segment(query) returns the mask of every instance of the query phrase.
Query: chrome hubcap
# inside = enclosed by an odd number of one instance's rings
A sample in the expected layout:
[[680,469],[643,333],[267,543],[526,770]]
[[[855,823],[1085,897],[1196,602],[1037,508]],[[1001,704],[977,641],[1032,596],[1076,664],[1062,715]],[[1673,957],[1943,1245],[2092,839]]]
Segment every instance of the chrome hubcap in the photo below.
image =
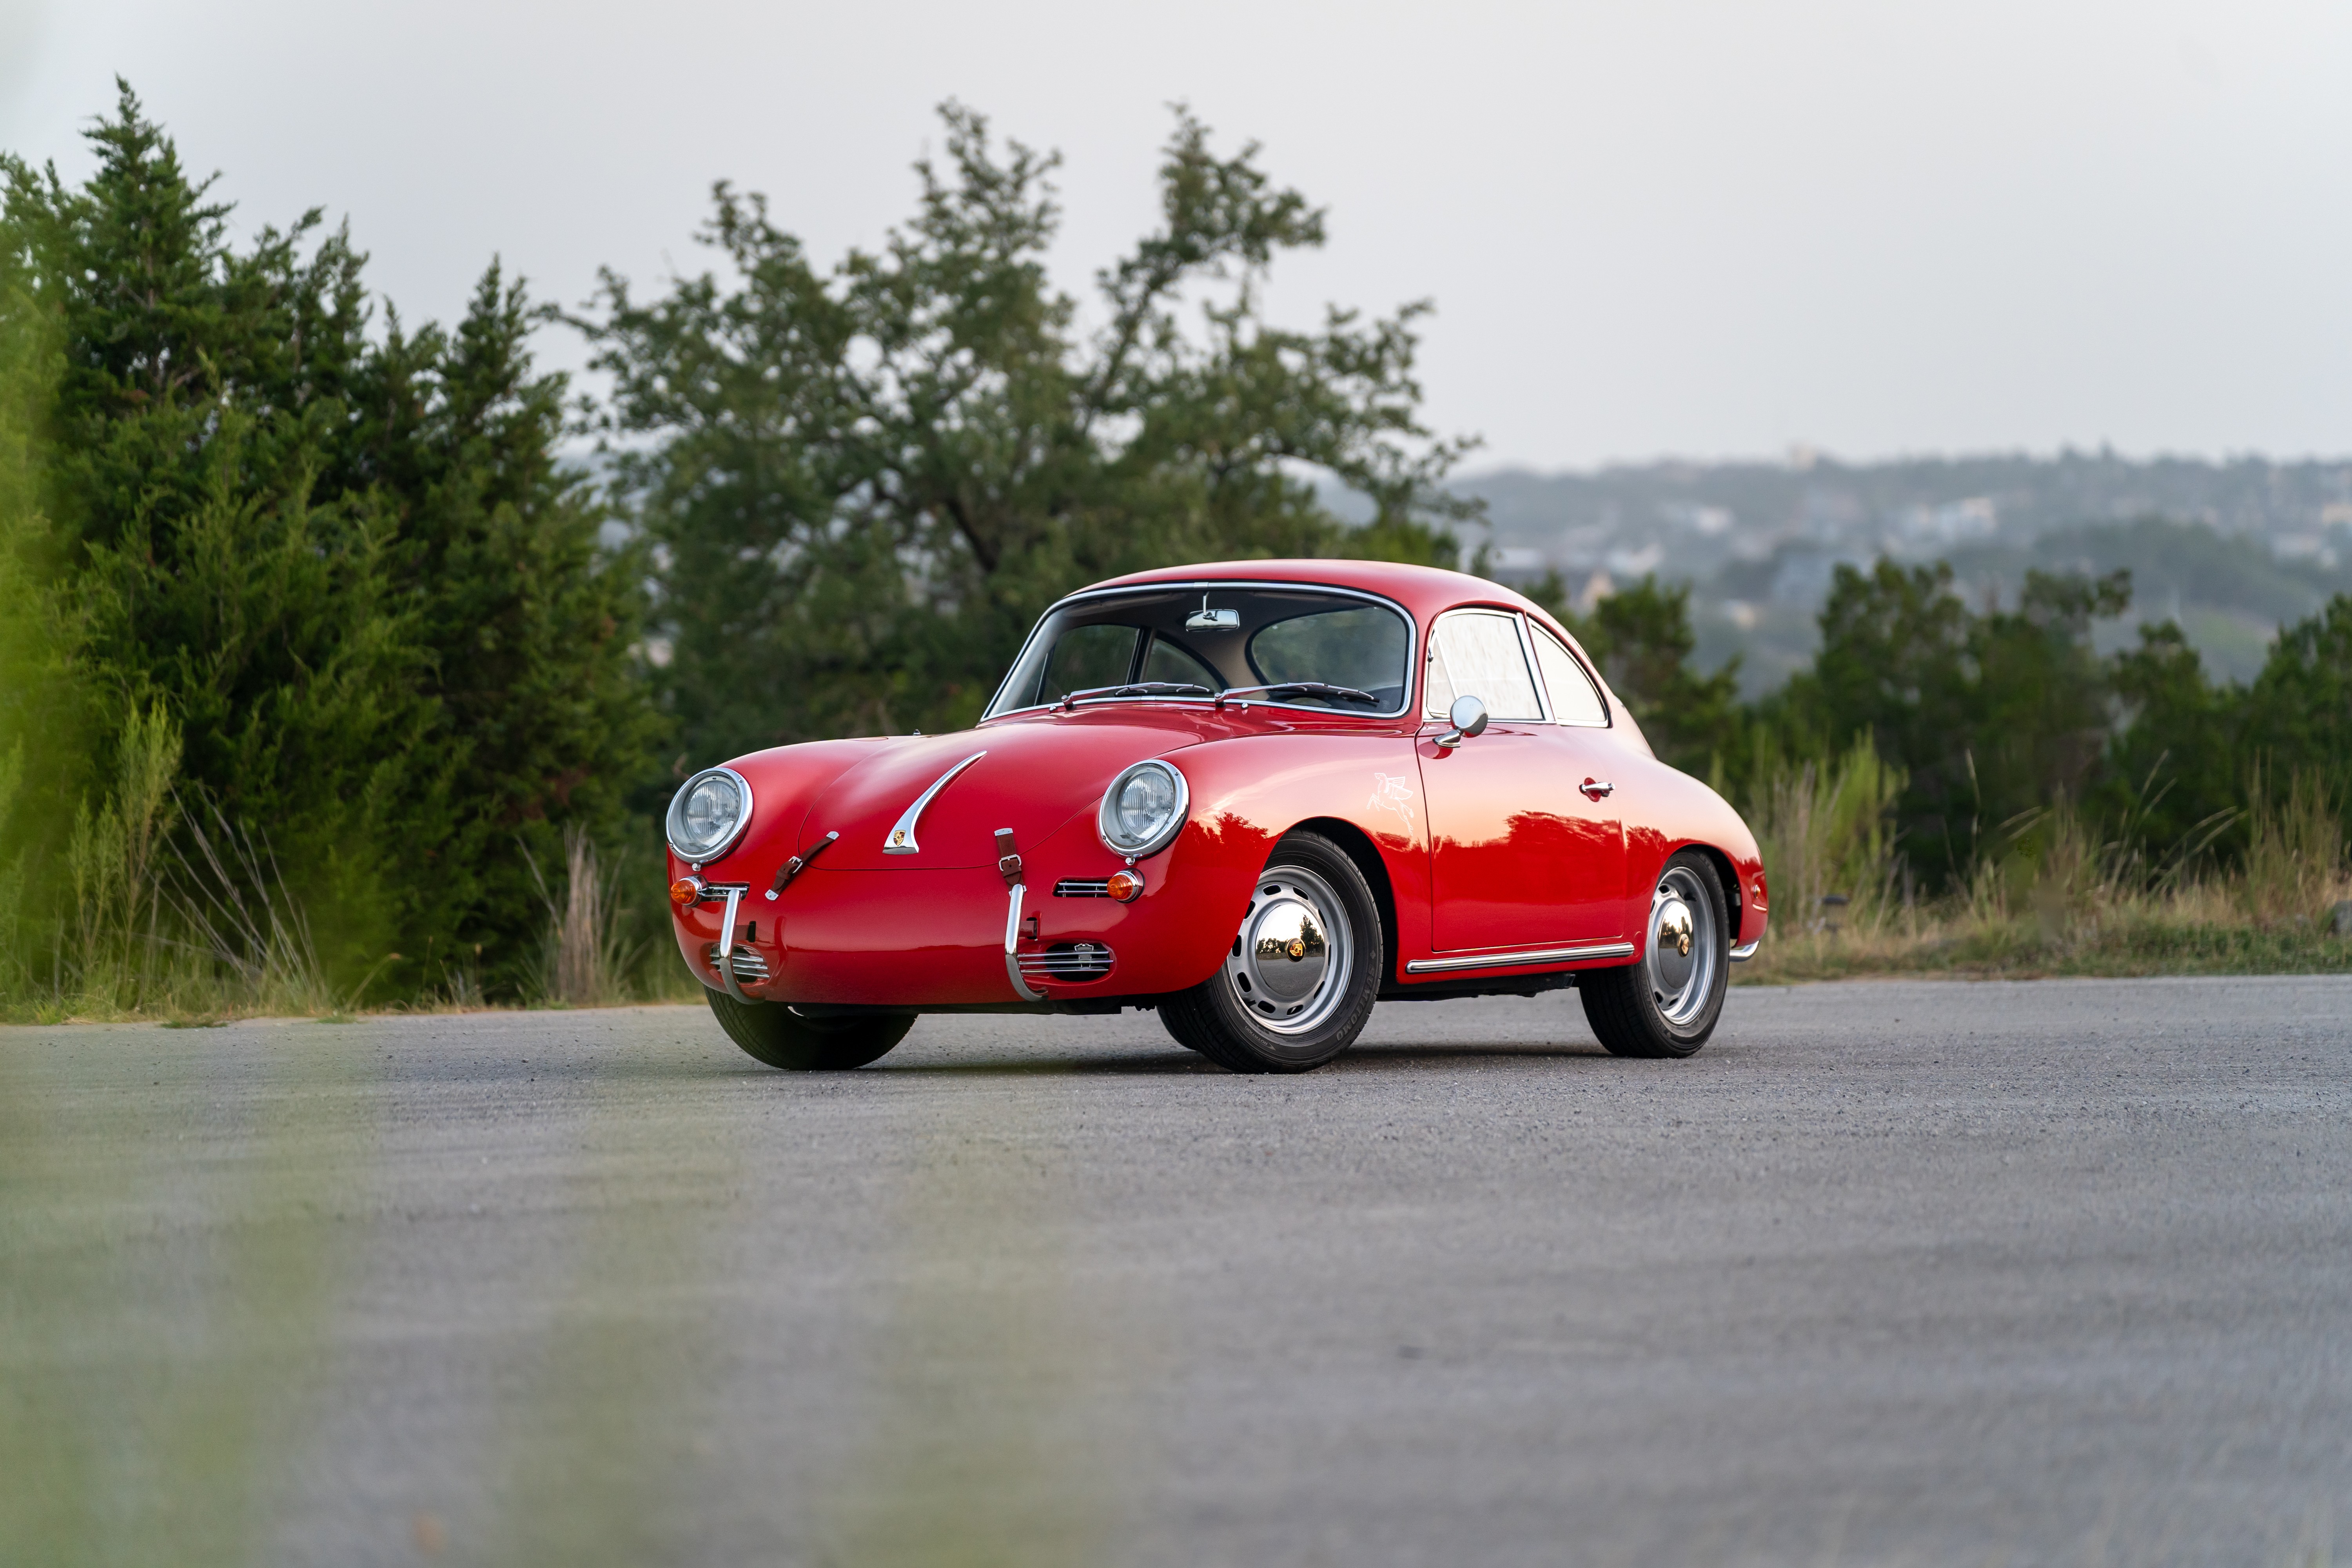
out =
[[1696,873],[1688,867],[1674,867],[1665,873],[1654,894],[1645,964],[1654,999],[1668,1025],[1677,1028],[1689,1025],[1705,1006],[1723,959],[1721,942]]
[[1339,1005],[1352,971],[1351,940],[1343,908],[1332,888],[1318,875],[1294,867],[1272,868],[1260,882],[1224,965],[1225,979],[1238,1003],[1261,1026],[1278,1034],[1300,1034],[1318,1026]]

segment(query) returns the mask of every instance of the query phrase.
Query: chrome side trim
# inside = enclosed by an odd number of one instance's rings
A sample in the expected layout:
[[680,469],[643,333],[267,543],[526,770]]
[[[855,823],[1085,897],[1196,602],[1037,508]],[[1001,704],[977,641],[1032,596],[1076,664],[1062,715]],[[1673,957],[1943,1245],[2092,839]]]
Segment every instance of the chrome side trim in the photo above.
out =
[[729,887],[715,966],[727,994],[740,1004],[751,1005],[755,1001],[742,991],[733,971],[730,961],[735,937],[735,921],[746,887],[740,884]]
[[1760,943],[1760,937],[1730,949],[1727,956],[1731,962],[1738,963],[1747,962],[1754,957]]
[[986,754],[983,750],[962,760],[944,773],[914,800],[898,820],[887,838],[882,851],[887,854],[911,855],[919,852],[915,830],[924,810],[950,781]]
[[1007,975],[1015,993],[1023,1001],[1045,1001],[1045,995],[1031,988],[1024,978],[1019,960],[1018,947],[1022,907],[1026,887],[1016,881],[1010,887],[1007,921],[1003,942]]
[[1438,973],[1633,956],[1636,945],[1625,940],[1607,942],[1503,953],[1408,961],[1407,973]]

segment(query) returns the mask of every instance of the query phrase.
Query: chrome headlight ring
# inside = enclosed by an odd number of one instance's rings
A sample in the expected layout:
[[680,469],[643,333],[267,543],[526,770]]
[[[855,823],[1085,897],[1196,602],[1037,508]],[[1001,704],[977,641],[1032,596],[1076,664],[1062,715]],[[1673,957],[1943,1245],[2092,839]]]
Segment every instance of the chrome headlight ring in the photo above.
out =
[[[1105,793],[1097,813],[1097,834],[1108,847],[1130,860],[1142,859],[1168,847],[1181,832],[1189,810],[1189,787],[1182,773],[1165,760],[1150,759],[1130,765],[1115,777]],[[1128,798],[1131,788],[1136,798]]]
[[[738,842],[751,822],[753,811],[753,795],[748,781],[731,768],[721,766],[703,770],[689,777],[674,795],[666,817],[666,834],[671,849],[681,858],[698,866],[721,858]],[[691,829],[689,811],[697,803],[697,792],[709,784],[722,781],[731,788],[735,801],[734,816],[720,831],[713,823],[713,831],[698,836]]]

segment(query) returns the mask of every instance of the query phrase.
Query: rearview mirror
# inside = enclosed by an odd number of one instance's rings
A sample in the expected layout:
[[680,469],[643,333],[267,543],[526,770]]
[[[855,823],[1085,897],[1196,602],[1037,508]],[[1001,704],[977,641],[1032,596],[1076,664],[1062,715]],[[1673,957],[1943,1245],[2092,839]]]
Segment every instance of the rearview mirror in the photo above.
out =
[[1231,631],[1239,629],[1240,618],[1238,610],[1232,608],[1211,609],[1208,605],[1208,595],[1203,594],[1202,607],[1187,616],[1185,628],[1189,631]]
[[1481,734],[1488,725],[1489,714],[1482,700],[1475,695],[1465,695],[1456,699],[1449,710],[1448,721],[1454,728],[1447,733],[1437,737],[1435,744],[1448,749],[1459,745],[1463,740]]

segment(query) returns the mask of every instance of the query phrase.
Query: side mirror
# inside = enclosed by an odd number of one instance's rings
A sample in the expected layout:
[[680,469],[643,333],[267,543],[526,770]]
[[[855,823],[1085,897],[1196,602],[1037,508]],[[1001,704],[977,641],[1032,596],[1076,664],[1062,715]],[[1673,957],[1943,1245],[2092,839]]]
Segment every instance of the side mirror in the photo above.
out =
[[1490,716],[1482,700],[1475,695],[1465,695],[1456,699],[1449,710],[1448,721],[1453,727],[1450,731],[1436,738],[1435,744],[1451,750],[1465,739],[1481,734],[1487,726]]

